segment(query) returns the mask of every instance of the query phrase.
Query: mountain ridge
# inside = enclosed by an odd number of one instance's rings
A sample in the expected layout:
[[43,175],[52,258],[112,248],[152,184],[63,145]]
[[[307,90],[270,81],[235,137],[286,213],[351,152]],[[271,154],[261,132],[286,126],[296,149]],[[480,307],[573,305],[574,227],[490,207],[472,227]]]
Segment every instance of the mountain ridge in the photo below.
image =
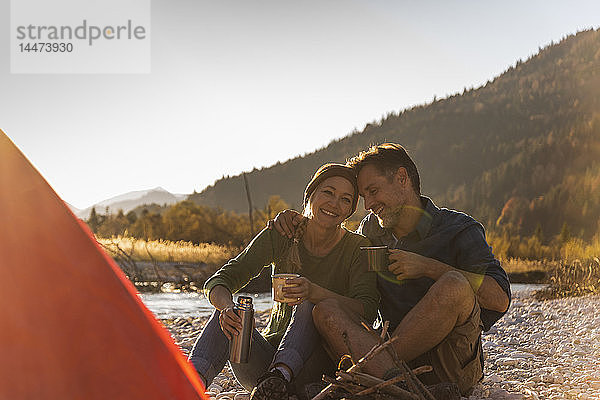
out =
[[[424,193],[432,197],[439,205],[465,210],[489,226],[530,234],[540,223],[547,234],[555,234],[567,222],[587,238],[600,230],[600,198],[594,191],[600,178],[600,144],[600,62],[600,35],[598,30],[587,30],[566,37],[545,47],[525,61],[518,61],[503,73],[479,87],[388,115],[377,122],[367,124],[361,132],[355,132],[311,153],[246,173],[255,207],[261,208],[271,195],[278,195],[298,209],[304,186],[319,165],[333,161],[342,162],[372,144],[390,141],[399,143],[406,147],[419,168]],[[192,194],[189,199],[199,204],[243,212],[248,212],[242,174],[218,180],[199,193]]]
[[89,218],[92,208],[95,208],[97,213],[105,215],[107,208],[109,213],[116,213],[120,210],[126,213],[142,205],[157,204],[162,205],[164,204],[171,205],[185,199],[188,195],[171,193],[159,186],[151,189],[132,191],[109,198],[84,209],[78,209],[67,203],[75,215],[83,219]]

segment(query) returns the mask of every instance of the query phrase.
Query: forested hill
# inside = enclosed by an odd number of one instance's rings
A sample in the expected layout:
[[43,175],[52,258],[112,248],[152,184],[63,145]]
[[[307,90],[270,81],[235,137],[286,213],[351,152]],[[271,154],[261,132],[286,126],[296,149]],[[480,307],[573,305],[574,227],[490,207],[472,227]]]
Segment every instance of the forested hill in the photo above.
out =
[[[255,208],[263,208],[271,195],[277,194],[292,205],[299,206],[306,182],[317,167],[327,161],[342,161],[374,143],[396,142],[405,146],[414,158],[421,173],[423,193],[431,196],[438,205],[465,210],[487,225],[488,229],[507,229],[515,233],[530,234],[541,227],[545,236],[557,234],[566,222],[574,235],[590,238],[600,229],[600,31],[589,30],[567,37],[557,44],[551,44],[525,62],[520,61],[501,75],[481,87],[390,115],[377,123],[368,124],[363,131],[352,134],[313,153],[247,174]],[[190,199],[198,203],[247,213],[247,205],[242,176],[221,179],[202,192],[191,195]]]

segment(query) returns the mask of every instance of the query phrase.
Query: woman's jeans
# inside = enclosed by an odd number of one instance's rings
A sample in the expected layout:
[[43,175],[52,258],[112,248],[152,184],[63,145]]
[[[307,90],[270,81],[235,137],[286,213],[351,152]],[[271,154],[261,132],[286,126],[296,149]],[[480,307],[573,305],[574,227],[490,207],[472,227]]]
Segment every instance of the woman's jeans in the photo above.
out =
[[[253,329],[251,349],[248,363],[230,363],[237,380],[246,390],[250,390],[256,385],[257,379],[277,363],[285,364],[292,371],[296,387],[300,388],[307,383],[320,381],[323,373],[332,371],[336,368],[321,345],[321,340],[312,320],[312,310],[314,305],[307,300],[293,308],[291,320],[283,337],[277,349],[267,342],[257,330]],[[197,340],[188,358],[208,386],[225,365],[229,358],[229,341],[222,331],[219,322],[219,311],[215,310]]]

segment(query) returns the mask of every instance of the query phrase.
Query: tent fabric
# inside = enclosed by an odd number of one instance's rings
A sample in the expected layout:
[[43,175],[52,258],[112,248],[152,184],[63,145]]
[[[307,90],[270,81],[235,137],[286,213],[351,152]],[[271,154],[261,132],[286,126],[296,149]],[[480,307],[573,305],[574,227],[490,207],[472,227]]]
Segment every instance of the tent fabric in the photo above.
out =
[[0,399],[202,399],[206,397],[198,375],[175,344],[167,331],[140,300],[135,289],[112,259],[104,253],[85,224],[76,217],[5,134],[0,129]]

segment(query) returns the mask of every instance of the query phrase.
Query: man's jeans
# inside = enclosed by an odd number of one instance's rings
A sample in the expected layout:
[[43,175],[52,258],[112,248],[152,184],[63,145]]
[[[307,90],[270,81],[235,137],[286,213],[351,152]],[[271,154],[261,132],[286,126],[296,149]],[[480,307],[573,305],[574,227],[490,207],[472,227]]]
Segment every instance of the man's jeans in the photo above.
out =
[[[293,308],[291,320],[285,333],[277,349],[267,342],[257,330],[253,329],[251,349],[248,363],[230,363],[238,382],[249,391],[254,387],[259,377],[275,364],[282,363],[289,367],[293,374],[296,387],[301,387],[306,383],[320,381],[323,373],[333,371],[335,366],[322,347],[319,334],[314,326],[312,315],[313,304],[307,301]],[[222,331],[219,322],[219,311],[215,310],[197,340],[190,354],[189,359],[208,386],[225,365],[229,358],[229,341]]]

